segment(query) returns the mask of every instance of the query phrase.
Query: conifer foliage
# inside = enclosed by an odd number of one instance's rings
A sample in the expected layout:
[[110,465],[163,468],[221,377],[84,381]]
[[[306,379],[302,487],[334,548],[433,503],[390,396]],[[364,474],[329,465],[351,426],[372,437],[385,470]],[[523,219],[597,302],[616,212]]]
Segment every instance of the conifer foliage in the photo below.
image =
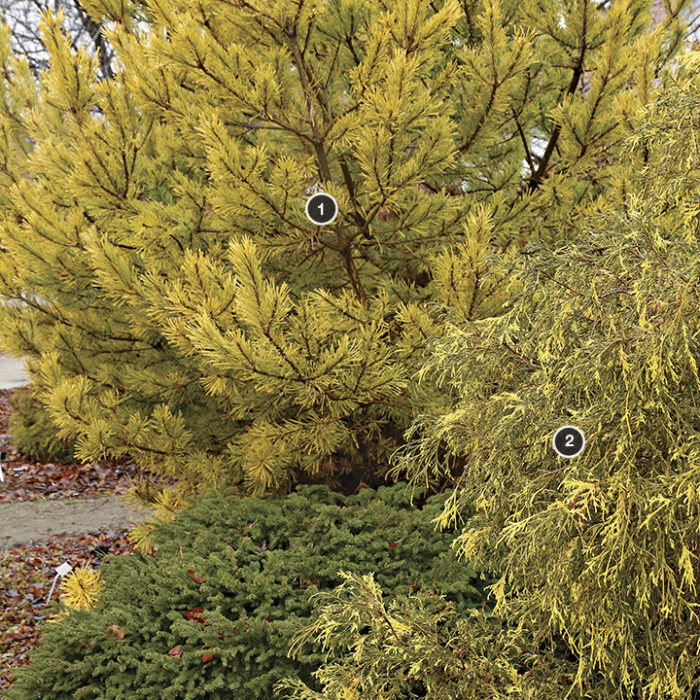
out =
[[[10,57],[3,38],[2,154],[0,291],[6,300],[22,301],[3,308],[0,336],[11,351],[29,357],[32,377],[62,436],[75,441],[79,458],[129,455],[147,470],[179,477],[182,489],[208,488],[230,479],[250,493],[287,488],[296,481],[320,480],[353,486],[381,478],[388,457],[417,412],[443,402],[431,386],[414,382],[426,337],[443,331],[428,302],[451,303],[466,320],[494,315],[514,292],[510,279],[487,274],[485,258],[490,249],[506,255],[532,240],[551,241],[564,236],[600,194],[620,187],[610,176],[634,106],[644,104],[662,87],[661,69],[678,50],[682,33],[677,11],[651,33],[645,0],[624,0],[603,11],[589,1],[537,0],[400,0],[199,0],[83,1],[96,22],[105,25],[116,56],[114,79],[98,81],[96,58],[74,50],[50,14],[43,28],[51,65],[37,89],[27,81],[27,65]],[[305,217],[305,201],[315,190],[329,193],[339,202],[339,216],[328,226],[315,226]]]
[[[684,58],[663,99],[637,116],[638,127],[625,150],[643,153],[647,164],[633,177],[625,200],[605,208],[571,241],[550,249],[532,247],[514,269],[523,291],[502,317],[453,324],[446,336],[434,340],[425,372],[435,374],[455,398],[451,410],[439,416],[421,416],[412,427],[413,437],[397,455],[397,466],[418,483],[455,465],[435,457],[440,443],[463,465],[440,523],[462,528],[454,546],[460,555],[500,577],[493,587],[496,620],[479,614],[471,620],[443,612],[442,641],[433,632],[441,624],[438,607],[421,597],[385,603],[403,624],[406,638],[393,638],[380,614],[381,589],[356,576],[331,595],[310,636],[322,639],[337,658],[318,673],[326,691],[316,695],[296,685],[294,697],[340,699],[349,687],[362,697],[409,698],[407,680],[414,672],[431,682],[425,698],[532,697],[691,699],[700,691],[698,588],[700,569],[700,251],[697,120],[700,103],[700,59],[696,52]],[[555,454],[551,441],[557,428],[571,423],[583,431],[586,441],[582,454],[569,460]],[[464,681],[485,666],[495,671],[472,687]],[[477,511],[463,526],[459,516],[464,506]],[[499,624],[508,625],[507,643],[499,637]],[[366,627],[349,624],[362,614]]]

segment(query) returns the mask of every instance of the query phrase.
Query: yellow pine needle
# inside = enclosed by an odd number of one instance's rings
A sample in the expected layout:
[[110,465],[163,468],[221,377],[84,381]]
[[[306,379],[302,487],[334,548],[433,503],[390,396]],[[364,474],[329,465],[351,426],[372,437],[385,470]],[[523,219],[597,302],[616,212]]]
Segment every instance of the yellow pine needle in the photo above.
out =
[[93,570],[86,566],[75,569],[63,579],[60,585],[59,590],[61,600],[69,607],[76,610],[87,610],[91,609],[103,586],[100,576],[100,572]]

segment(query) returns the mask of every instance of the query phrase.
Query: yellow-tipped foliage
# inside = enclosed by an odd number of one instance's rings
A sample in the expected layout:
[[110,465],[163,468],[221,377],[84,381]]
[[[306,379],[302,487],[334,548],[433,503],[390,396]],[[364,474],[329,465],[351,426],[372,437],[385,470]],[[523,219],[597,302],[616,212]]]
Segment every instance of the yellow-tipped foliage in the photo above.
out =
[[63,603],[74,610],[90,610],[102,590],[102,585],[100,572],[86,566],[74,569],[62,579],[59,588],[60,598]]
[[136,550],[143,553],[150,552],[153,545],[152,534],[154,526],[159,522],[167,522],[174,518],[177,511],[188,505],[182,488],[159,488],[149,484],[145,485],[139,481],[127,494],[127,499],[136,505],[144,506],[147,502],[150,506],[150,514],[145,521],[133,524],[126,537],[134,544]]

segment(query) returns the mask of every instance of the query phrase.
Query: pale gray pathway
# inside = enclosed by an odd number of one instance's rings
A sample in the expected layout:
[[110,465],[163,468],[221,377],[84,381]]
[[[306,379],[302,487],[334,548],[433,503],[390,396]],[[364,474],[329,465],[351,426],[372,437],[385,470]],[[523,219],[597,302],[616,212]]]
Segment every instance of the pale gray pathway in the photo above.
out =
[[135,521],[142,521],[146,516],[140,511],[135,509],[120,496],[107,495],[103,496],[79,499],[66,499],[0,504],[0,548],[40,541],[60,533],[83,534],[107,528],[117,528],[128,527]]
[[26,373],[23,360],[18,360],[3,353],[0,353],[0,390],[11,389],[29,384],[29,379]]

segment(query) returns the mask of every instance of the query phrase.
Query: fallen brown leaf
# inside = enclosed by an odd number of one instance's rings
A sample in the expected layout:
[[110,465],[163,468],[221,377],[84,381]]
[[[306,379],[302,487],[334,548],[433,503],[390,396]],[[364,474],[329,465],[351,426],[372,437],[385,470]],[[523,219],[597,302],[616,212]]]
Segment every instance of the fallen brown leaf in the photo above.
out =
[[118,625],[114,624],[113,624],[109,626],[109,630],[118,638],[120,639],[124,639],[125,637],[125,633]]
[[201,576],[198,576],[193,570],[189,569],[187,572],[191,579],[196,583],[200,585],[204,582],[205,578],[204,580]]

